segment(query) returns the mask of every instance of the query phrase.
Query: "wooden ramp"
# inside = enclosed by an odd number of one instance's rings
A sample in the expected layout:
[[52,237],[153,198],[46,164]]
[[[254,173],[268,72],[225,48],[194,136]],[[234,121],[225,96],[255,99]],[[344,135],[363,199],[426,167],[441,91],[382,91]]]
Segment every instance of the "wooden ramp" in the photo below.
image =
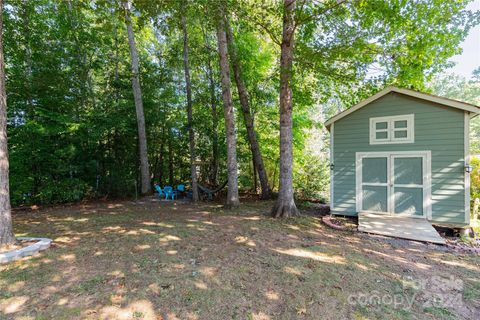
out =
[[441,244],[445,244],[445,238],[444,240],[426,219],[392,215],[386,214],[379,214],[365,213],[361,212],[358,216],[358,230],[364,232],[413,240]]

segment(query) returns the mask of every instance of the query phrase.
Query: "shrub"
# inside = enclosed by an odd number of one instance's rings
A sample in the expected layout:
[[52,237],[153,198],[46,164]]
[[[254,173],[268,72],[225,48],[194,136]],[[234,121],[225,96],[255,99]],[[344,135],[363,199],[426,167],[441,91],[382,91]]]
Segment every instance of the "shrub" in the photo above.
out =
[[295,166],[294,173],[294,189],[298,197],[304,199],[314,199],[322,202],[326,202],[329,188],[329,165],[328,161],[312,155],[306,155],[301,164]]
[[471,209],[473,206],[473,204],[476,198],[480,198],[480,159],[476,157],[472,157],[470,164],[473,168],[473,169],[470,175],[471,185],[470,191],[471,197]]

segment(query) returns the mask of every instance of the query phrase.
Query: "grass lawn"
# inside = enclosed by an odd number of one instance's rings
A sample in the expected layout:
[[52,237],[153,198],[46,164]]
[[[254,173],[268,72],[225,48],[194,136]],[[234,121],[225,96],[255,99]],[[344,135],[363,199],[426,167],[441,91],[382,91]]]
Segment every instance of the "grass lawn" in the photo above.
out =
[[53,247],[35,257],[0,266],[0,319],[268,319],[480,319],[480,256],[448,252],[441,247],[399,240],[368,236],[357,232],[332,230],[321,224],[318,218],[310,216],[287,220],[274,220],[265,215],[273,203],[245,201],[240,208],[227,212],[218,203],[190,204],[145,200],[137,204],[129,201],[96,203],[14,213],[16,236],[44,236],[54,239]]

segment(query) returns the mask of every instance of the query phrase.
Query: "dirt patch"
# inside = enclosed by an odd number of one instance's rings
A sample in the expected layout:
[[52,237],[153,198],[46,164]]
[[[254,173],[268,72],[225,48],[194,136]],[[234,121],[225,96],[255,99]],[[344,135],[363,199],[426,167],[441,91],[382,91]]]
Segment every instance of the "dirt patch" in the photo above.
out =
[[[195,205],[177,201],[154,201],[146,199],[138,202],[127,201],[83,204],[66,208],[48,208],[33,212],[18,212],[13,216],[16,236],[45,236],[54,240],[55,246],[35,257],[26,258],[0,268],[0,318],[11,319],[274,319],[349,319],[376,318],[380,319],[443,318],[477,319],[480,306],[480,259],[476,256],[441,250],[416,243],[400,243],[351,231],[337,231],[324,226],[318,217],[306,216],[293,219],[275,220],[266,215],[274,203],[250,200],[233,210],[225,211],[219,203],[212,202]],[[442,303],[432,303],[431,296],[443,297]],[[442,288],[442,292],[432,292],[432,288]]]
[[466,253],[470,253],[480,255],[480,239],[465,239],[451,238],[447,240],[447,247],[454,251]]
[[326,204],[322,203],[306,201],[303,201],[298,204],[299,209],[301,210],[303,215],[320,216],[320,217],[331,214],[330,213],[330,206]]

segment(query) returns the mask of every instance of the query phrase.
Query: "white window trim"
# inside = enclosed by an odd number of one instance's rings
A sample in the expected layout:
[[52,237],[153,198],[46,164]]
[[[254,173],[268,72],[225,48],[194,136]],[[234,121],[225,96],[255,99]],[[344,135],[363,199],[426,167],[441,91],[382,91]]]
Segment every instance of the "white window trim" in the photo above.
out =
[[[414,114],[408,114],[406,115],[380,117],[369,118],[370,123],[369,140],[370,145],[387,144],[395,144],[410,143],[414,143]],[[394,129],[394,121],[407,121],[407,138],[394,138],[395,131],[405,131],[405,128],[400,128]],[[376,129],[376,122],[387,122],[387,129]],[[387,132],[387,139],[376,139],[376,132]]]

